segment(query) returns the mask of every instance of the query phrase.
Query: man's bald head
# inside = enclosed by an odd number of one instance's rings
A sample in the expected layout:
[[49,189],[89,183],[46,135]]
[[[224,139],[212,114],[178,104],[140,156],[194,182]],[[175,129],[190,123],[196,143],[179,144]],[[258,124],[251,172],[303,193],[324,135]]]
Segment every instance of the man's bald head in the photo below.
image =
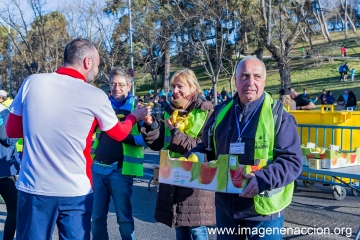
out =
[[96,51],[97,51],[94,45],[89,40],[80,38],[78,38],[71,41],[71,42],[66,45],[64,52],[64,64],[65,66],[70,65],[81,65],[84,58],[88,56],[93,57],[94,56]]
[[88,83],[94,80],[98,72],[98,68],[100,63],[100,57],[98,52],[93,43],[86,39],[77,38],[66,45],[64,53],[64,66],[69,68],[73,68],[82,74],[85,78]]
[[262,61],[256,57],[252,56],[245,56],[238,64],[236,70],[237,72],[238,70],[240,65],[249,60],[253,60],[257,61],[261,63],[264,69],[264,79],[266,79],[266,67],[263,61]]
[[235,77],[236,79],[235,83],[239,97],[241,106],[248,103],[256,100],[260,98],[263,94],[266,81],[266,71],[264,63],[260,60],[255,57],[247,56],[239,62],[236,69],[236,73]]

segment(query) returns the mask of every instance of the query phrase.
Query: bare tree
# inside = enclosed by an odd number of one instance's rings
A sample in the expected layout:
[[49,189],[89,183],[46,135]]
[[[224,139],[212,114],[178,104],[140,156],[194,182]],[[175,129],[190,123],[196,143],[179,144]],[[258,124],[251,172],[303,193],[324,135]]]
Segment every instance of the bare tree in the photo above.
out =
[[[260,0],[261,16],[263,20],[265,28],[264,44],[267,49],[273,54],[274,58],[278,65],[280,75],[281,87],[284,88],[288,88],[291,82],[290,75],[290,53],[296,43],[296,40],[301,32],[301,28],[305,23],[305,16],[304,7],[306,0],[297,0],[285,2],[279,1],[273,4],[272,0]],[[296,23],[292,20],[296,18]]]
[[[348,0],[344,0],[344,4],[342,0],[339,0],[339,4],[335,4],[333,0],[331,0],[331,2],[333,6],[333,8],[336,12],[337,16],[339,16],[341,20],[344,27],[345,33],[345,39],[348,39],[348,28],[347,23],[349,23],[352,30],[356,35],[356,29],[355,25],[351,19],[348,14],[348,9],[349,7]],[[344,17],[342,17],[342,13],[338,10],[341,9],[344,13]]]
[[322,5],[322,1],[320,0],[315,0],[313,3],[313,10],[314,16],[315,16],[322,31],[324,38],[327,39],[331,44],[332,40],[328,30],[327,21],[325,18],[324,10],[325,12],[325,10]]
[[120,38],[125,35],[123,28],[119,28],[119,20],[118,16],[114,16],[105,12],[104,13],[105,4],[96,0],[87,0],[69,1],[68,4],[64,5],[62,9],[67,19],[67,27],[69,34],[72,38],[80,37],[88,39],[97,44],[102,61],[103,66],[103,71],[107,72],[116,65],[117,67],[124,57],[124,52],[122,52],[122,46],[120,46],[122,41],[126,41],[126,38],[122,39]]
[[[188,28],[188,36],[183,40],[189,45],[196,55],[195,55],[201,63],[205,71],[205,73],[211,79],[213,91],[215,95],[217,91],[217,84],[220,72],[223,70],[223,58],[226,44],[227,44],[230,34],[233,29],[233,21],[230,20],[231,15],[229,13],[227,7],[227,1],[217,0],[192,0],[187,2],[189,10],[183,7],[177,5],[176,12],[177,16],[176,20],[179,26],[184,25]],[[217,98],[215,98],[215,104],[217,104]]]
[[12,57],[14,89],[19,87],[22,81],[27,75],[40,72],[51,72],[57,69],[62,63],[61,58],[63,51],[64,43],[68,40],[68,36],[66,28],[66,20],[62,13],[57,11],[53,12],[45,12],[44,7],[45,1],[37,0],[22,1],[16,0],[12,0],[9,5],[9,15],[2,13],[0,17],[5,21],[1,23],[4,27],[4,22],[9,23],[11,27],[12,53]]

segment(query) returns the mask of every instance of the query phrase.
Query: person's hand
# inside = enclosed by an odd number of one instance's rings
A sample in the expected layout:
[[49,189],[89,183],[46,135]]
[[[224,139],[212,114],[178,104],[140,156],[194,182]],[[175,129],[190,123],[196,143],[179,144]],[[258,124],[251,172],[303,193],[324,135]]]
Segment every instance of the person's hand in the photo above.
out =
[[238,196],[248,198],[252,198],[255,196],[259,194],[258,182],[257,181],[256,177],[254,173],[250,173],[248,174],[243,174],[243,178],[248,179],[250,179],[248,184],[245,188],[243,192]]
[[144,121],[145,123],[150,125],[150,123],[151,125],[154,121],[153,117],[149,114],[150,115],[145,116]]
[[170,118],[168,119],[163,121],[168,127],[170,131],[175,128],[177,127],[177,123],[174,125],[171,123]]
[[143,120],[143,119],[149,115],[150,115],[151,107],[152,106],[143,107],[139,104],[138,104],[135,109],[131,112],[131,115],[135,116],[136,120],[139,121]]

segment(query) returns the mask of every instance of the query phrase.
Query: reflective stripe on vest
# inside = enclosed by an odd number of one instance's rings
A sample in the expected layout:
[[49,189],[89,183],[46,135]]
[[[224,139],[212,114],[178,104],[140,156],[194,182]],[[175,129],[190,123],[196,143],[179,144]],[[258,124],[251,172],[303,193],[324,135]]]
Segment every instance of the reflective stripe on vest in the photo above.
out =
[[[143,167],[144,155],[144,151],[142,146],[135,146],[123,143],[122,144],[124,157],[122,167],[122,174],[125,175],[139,176],[143,176]],[[124,105],[119,108],[125,110],[132,112],[134,108],[135,104],[135,97],[130,97],[132,98],[127,99]],[[96,149],[98,145],[98,140],[101,132],[99,128],[97,128],[96,133],[96,139],[92,147],[91,151],[91,155],[94,160]],[[134,136],[142,135],[140,134],[137,123],[132,128],[130,134]]]
[[[186,134],[190,136],[191,137],[195,138],[198,136],[206,121],[208,113],[208,111],[201,111],[203,110],[197,108],[190,112],[187,116],[189,122],[187,126],[185,127],[184,132]],[[163,149],[168,149],[166,148],[170,145],[172,137],[170,129],[165,125],[164,145]],[[182,155],[178,153],[176,153],[169,151],[170,158],[171,157],[181,157]],[[166,120],[171,116],[165,111],[164,118]]]
[[23,138],[19,138],[19,139],[16,143],[16,149],[18,153],[19,151],[19,153],[23,151]]
[[[269,165],[273,160],[273,152],[275,135],[274,131],[275,127],[272,110],[273,99],[266,93],[259,118],[255,136],[254,155],[254,159],[267,159]],[[265,191],[254,197],[254,204],[256,212],[261,215],[270,215],[279,212],[288,206],[291,202],[293,194],[294,183],[293,182],[283,187],[278,188],[270,191]],[[229,104],[223,106],[215,120],[214,136],[213,138],[215,152],[217,156],[217,149],[215,137],[217,125],[221,122],[228,111],[234,104],[233,100],[228,103]]]

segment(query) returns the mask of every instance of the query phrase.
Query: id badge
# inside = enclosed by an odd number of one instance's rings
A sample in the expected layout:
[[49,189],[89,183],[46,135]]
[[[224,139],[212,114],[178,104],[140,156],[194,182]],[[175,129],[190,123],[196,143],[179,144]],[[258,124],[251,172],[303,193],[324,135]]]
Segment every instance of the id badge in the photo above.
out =
[[244,154],[245,150],[245,143],[243,142],[239,142],[237,143],[230,143],[230,154]]

